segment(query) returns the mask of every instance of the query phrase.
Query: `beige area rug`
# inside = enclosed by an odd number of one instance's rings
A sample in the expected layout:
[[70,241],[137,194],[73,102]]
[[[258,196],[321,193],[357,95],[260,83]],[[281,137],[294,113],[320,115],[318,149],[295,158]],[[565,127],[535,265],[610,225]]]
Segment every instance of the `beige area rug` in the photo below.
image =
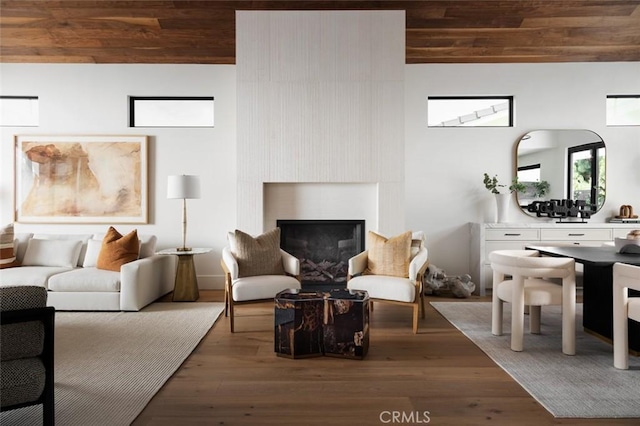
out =
[[559,306],[542,307],[542,335],[528,334],[528,315],[525,319],[524,352],[515,352],[510,349],[510,304],[505,304],[503,336],[492,336],[491,331],[491,302],[431,302],[432,306],[461,331],[511,376],[555,417],[578,418],[640,418],[640,358],[630,356],[630,370],[619,370],[614,368],[612,346],[584,332],[582,328],[582,304],[577,304],[576,356],[568,356],[561,353],[561,315]]
[[[218,318],[225,306],[221,303],[153,303],[139,312],[57,312],[55,320],[55,398],[56,424],[66,426],[110,425],[130,425],[155,394],[188,357]],[[42,406],[35,406],[2,413],[0,419],[1,426],[16,425],[42,425]]]

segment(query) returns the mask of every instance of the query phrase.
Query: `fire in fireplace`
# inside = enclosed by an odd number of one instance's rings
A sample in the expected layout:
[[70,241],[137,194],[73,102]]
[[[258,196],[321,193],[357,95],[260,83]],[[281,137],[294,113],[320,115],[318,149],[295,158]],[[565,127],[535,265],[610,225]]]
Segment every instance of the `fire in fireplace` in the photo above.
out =
[[340,288],[346,285],[349,259],[364,250],[365,220],[277,220],[277,225],[281,230],[281,248],[296,257],[300,260],[302,286],[307,288],[314,287],[331,287]]

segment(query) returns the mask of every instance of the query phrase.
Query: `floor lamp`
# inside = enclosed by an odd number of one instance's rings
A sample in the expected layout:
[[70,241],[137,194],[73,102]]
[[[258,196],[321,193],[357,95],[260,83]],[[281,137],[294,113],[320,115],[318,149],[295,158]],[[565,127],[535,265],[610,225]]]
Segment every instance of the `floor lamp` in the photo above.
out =
[[167,194],[167,198],[172,199],[183,199],[182,226],[183,241],[182,247],[176,249],[179,251],[189,251],[192,249],[186,246],[187,215],[186,200],[189,199],[196,199],[200,198],[200,181],[199,176],[191,175],[172,175],[168,177]]

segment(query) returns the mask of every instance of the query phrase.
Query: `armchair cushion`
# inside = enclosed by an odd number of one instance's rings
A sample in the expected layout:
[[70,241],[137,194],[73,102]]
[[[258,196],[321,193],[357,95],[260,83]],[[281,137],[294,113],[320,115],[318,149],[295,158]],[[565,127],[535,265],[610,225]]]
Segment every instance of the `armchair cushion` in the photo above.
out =
[[409,280],[405,278],[380,275],[364,275],[355,277],[348,281],[347,288],[354,290],[364,290],[368,292],[370,298],[375,299],[391,300],[395,301],[411,303],[415,301],[416,291],[415,285]]
[[233,282],[232,293],[233,301],[238,302],[253,300],[272,299],[278,292],[288,289],[299,289],[300,285],[299,281],[293,277],[285,275],[265,275],[261,276],[256,276],[240,278]]
[[368,265],[365,274],[381,275],[408,278],[409,274],[409,265],[411,257],[411,252],[412,232],[408,231],[399,235],[390,238],[386,238],[369,230],[367,237],[368,255],[367,261]]
[[239,230],[235,230],[233,238],[230,238],[231,251],[238,264],[238,276],[241,278],[262,275],[284,275],[284,270],[280,248],[280,228],[274,228],[274,229],[254,237]]

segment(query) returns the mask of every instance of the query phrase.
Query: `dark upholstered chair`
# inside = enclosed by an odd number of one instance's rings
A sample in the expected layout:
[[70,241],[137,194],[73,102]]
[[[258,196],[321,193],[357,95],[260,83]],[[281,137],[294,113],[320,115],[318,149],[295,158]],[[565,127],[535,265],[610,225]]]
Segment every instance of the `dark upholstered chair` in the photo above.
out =
[[43,403],[43,425],[51,425],[55,423],[54,400],[54,326],[55,308],[46,306],[47,292],[43,287],[30,286],[0,287],[0,313],[1,317],[0,376],[1,412]]

